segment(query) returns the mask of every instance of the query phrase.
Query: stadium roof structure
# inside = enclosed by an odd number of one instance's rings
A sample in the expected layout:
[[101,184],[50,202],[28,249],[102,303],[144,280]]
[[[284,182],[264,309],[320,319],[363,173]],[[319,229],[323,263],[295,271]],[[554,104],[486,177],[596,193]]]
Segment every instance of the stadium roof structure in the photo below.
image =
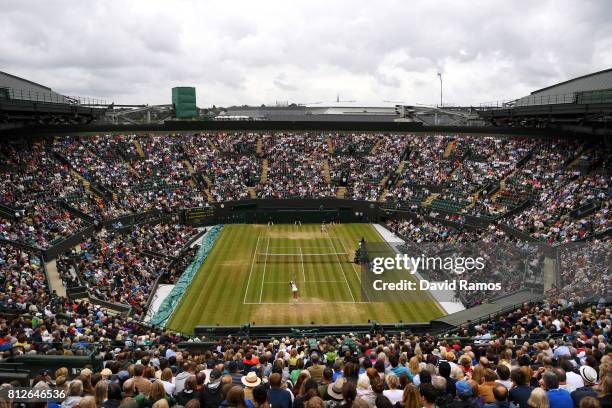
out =
[[82,124],[90,122],[103,114],[106,108],[106,103],[100,100],[67,96],[54,91],[49,87],[15,75],[0,71],[0,128],[9,128],[27,125],[56,124]]
[[542,88],[531,93],[533,95],[557,89],[572,89],[575,91],[582,91],[606,89],[612,88],[612,68],[607,69],[570,79],[553,85]]
[[514,103],[515,106],[551,105],[555,104],[574,103],[579,95],[586,92],[605,91],[612,91],[612,69],[603,70],[571,79],[552,85],[533,91],[530,95],[517,99]]
[[478,109],[479,115],[488,122],[498,126],[525,127],[547,127],[551,126],[560,127],[566,130],[589,134],[595,134],[608,135],[612,134],[610,127],[612,116],[612,68],[574,78],[536,90],[526,96],[517,99],[483,104]]
[[50,87],[1,71],[0,72],[0,87],[9,92],[8,93],[8,98],[15,100],[25,100],[45,102],[56,103],[70,103],[70,98],[53,91]]
[[3,71],[0,71],[0,86],[2,86],[10,80],[23,83],[28,84],[45,89],[48,91],[52,91],[52,89],[48,87],[27,79],[22,78],[8,73]]

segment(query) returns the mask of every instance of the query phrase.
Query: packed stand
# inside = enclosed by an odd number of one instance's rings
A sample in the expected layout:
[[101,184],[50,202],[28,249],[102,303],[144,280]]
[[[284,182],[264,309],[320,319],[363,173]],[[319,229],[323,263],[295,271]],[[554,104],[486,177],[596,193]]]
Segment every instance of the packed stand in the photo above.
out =
[[608,236],[600,239],[570,244],[561,249],[560,260],[561,287],[558,292],[558,296],[571,300],[609,299],[612,294],[612,239]]
[[239,133],[230,135],[224,134],[212,135],[208,134],[202,135],[197,134],[185,136],[184,151],[186,157],[193,167],[201,186],[209,191],[212,201],[218,202],[251,198],[248,189],[259,181],[261,170],[261,160],[255,157],[257,134],[247,134]]
[[337,184],[346,186],[346,197],[353,199],[360,200],[377,201],[386,186],[381,184],[387,176],[391,176],[393,172],[398,166],[408,144],[410,136],[406,135],[380,134],[362,134],[358,135],[337,136],[331,140],[334,147],[334,155],[330,159],[330,172],[332,180]]
[[255,189],[258,198],[302,198],[335,197],[336,189],[327,178],[325,171],[325,163],[329,156],[329,147],[325,135],[305,133],[282,133],[262,136],[262,156],[268,161],[267,180],[258,182]]
[[[543,144],[534,150],[531,156],[522,167],[506,179],[506,189],[502,193],[510,191],[509,200],[516,202],[531,199],[531,205],[511,218],[508,223],[549,244],[572,241],[591,236],[609,227],[609,221],[606,209],[609,205],[611,191],[609,174],[602,174],[591,171],[587,172],[574,164],[577,152],[589,150],[584,144],[577,141],[559,140]],[[594,216],[575,220],[572,212],[589,203],[597,203],[603,209]]]
[[78,251],[72,250],[64,255],[64,262],[57,264],[61,276],[72,280],[75,274],[70,270],[71,264],[65,261],[66,258],[75,260],[74,268],[79,282],[87,287],[93,296],[102,300],[131,305],[139,316],[143,313],[143,308],[147,301],[154,282],[161,275],[166,283],[174,283],[184,270],[174,264],[172,258],[190,258],[182,252],[187,244],[197,234],[197,230],[187,226],[160,223],[153,226],[144,226],[132,228],[124,231],[101,230],[81,243]]
[[455,228],[428,221],[420,217],[413,220],[387,220],[387,227],[406,242],[398,248],[403,253],[417,257],[423,254],[430,256],[447,256],[451,253],[456,257],[483,258],[484,268],[471,270],[467,273],[457,273],[443,269],[430,268],[420,270],[423,277],[429,281],[462,280],[468,282],[500,283],[502,291],[487,291],[476,288],[470,289],[456,288],[455,295],[467,308],[490,301],[501,294],[506,295],[531,285],[541,286],[543,282],[543,264],[545,255],[539,246],[519,241],[507,235],[495,225],[491,225],[485,229],[474,230],[461,227],[460,220],[453,220],[457,223]]
[[[47,284],[44,270],[39,253],[33,253],[11,245],[0,243],[0,286],[2,289],[0,292],[0,310],[13,309],[13,310],[22,311],[26,310],[31,303],[40,297],[45,297],[48,292]],[[37,309],[32,310],[37,313],[41,311]]]
[[65,209],[57,205],[49,203],[37,203],[26,209],[22,210],[18,210],[13,219],[4,218],[0,216],[0,239],[20,242],[41,249],[46,249],[76,233],[86,227],[86,223],[80,218],[78,218]]
[[91,344],[101,345],[95,355],[103,360],[102,370],[85,369],[76,374],[64,368],[42,374],[33,379],[34,386],[43,389],[53,386],[64,388],[68,394],[62,407],[165,407],[214,408],[224,407],[249,408],[368,408],[608,408],[612,406],[612,349],[609,341],[611,312],[604,307],[564,308],[558,303],[529,303],[509,313],[492,317],[481,323],[465,325],[442,337],[402,333],[328,336],[312,341],[298,336],[257,340],[231,338],[220,339],[212,350],[190,352],[177,346],[182,337],[141,326],[135,322],[112,316],[86,303],[71,303],[60,299],[46,316],[34,317],[22,316],[9,326],[4,322],[3,350],[19,353],[81,355],[92,350]]

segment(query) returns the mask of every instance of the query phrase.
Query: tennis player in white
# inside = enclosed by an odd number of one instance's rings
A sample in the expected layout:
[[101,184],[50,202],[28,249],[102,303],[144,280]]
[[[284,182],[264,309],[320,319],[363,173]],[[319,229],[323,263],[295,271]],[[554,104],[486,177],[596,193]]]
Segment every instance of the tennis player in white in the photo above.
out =
[[298,301],[298,288],[294,281],[290,281],[290,285],[293,297],[293,301],[296,302]]

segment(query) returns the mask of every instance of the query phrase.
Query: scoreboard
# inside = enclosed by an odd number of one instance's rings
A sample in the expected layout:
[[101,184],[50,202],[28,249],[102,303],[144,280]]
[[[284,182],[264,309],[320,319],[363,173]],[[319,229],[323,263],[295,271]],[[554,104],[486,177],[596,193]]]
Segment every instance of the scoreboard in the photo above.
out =
[[185,223],[187,224],[196,226],[214,223],[215,219],[215,208],[211,206],[207,207],[202,207],[187,209],[185,211]]

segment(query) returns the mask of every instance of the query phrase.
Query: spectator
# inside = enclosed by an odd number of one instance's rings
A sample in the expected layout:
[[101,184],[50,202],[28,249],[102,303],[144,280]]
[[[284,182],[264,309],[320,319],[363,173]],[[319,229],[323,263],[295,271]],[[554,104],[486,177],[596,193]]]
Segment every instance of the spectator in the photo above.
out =
[[521,368],[515,367],[517,368],[512,369],[511,374],[512,385],[509,392],[509,400],[514,403],[520,408],[529,408],[528,401],[531,395],[532,391],[531,387],[527,384],[527,380],[526,376],[524,372]]
[[456,393],[457,399],[449,404],[449,408],[476,408],[480,406],[474,402],[473,395],[472,386],[466,381],[458,381],[456,384]]
[[330,401],[330,405],[333,404],[338,405],[342,403],[343,399],[342,391],[347,381],[345,377],[338,377],[334,382],[328,385],[325,394],[326,398],[323,400]]
[[421,399],[422,406],[425,408],[434,408],[436,407],[435,403],[438,396],[437,392],[432,384],[425,383],[420,385],[419,388]]
[[495,400],[495,403],[486,404],[484,408],[514,408],[516,407],[512,402],[508,401],[508,389],[504,385],[500,383],[493,387],[493,392]]
[[291,394],[285,389],[281,389],[282,376],[278,373],[271,374],[269,379],[270,389],[268,395],[268,400],[271,406],[277,408],[292,408],[292,401]]
[[582,379],[584,383],[584,386],[577,389],[571,393],[571,397],[575,408],[579,408],[581,400],[586,397],[592,397],[597,398],[598,394],[594,387],[597,383],[598,378],[597,371],[593,368],[589,366],[582,366],[579,371]]
[[573,404],[572,399],[569,392],[565,390],[559,388],[559,383],[558,378],[554,372],[550,371],[547,371],[542,375],[541,386],[546,390],[550,406],[550,408],[573,408]]
[[485,369],[483,379],[482,377],[482,382],[479,386],[479,393],[484,399],[486,403],[491,403],[495,402],[495,398],[493,393],[493,389],[495,386],[497,378],[496,372],[488,368]]
[[183,390],[176,394],[176,402],[180,405],[184,406],[191,400],[197,400],[199,401],[201,397],[199,392],[197,390],[197,379],[195,375],[192,375],[184,381],[184,385]]
[[319,355],[316,353],[312,353],[311,357],[311,361],[312,365],[308,368],[308,373],[309,371],[311,377],[317,384],[321,382],[323,377],[324,365],[320,364],[319,363]]
[[233,385],[229,390],[227,394],[226,400],[227,404],[226,406],[232,408],[255,408],[250,402],[245,400],[244,389],[240,386]]
[[221,381],[222,373],[217,369],[213,369],[210,374],[210,382],[206,384],[203,391],[201,395],[201,408],[218,408],[224,399],[222,392]]
[[174,386],[175,386],[173,395],[177,395],[182,392],[185,386],[185,383],[187,379],[195,375],[195,364],[192,362],[185,362],[182,366],[182,370],[174,379]]
[[547,392],[542,388],[535,388],[532,392],[528,401],[528,406],[532,408],[549,408],[550,406]]
[[397,376],[393,374],[386,375],[386,381],[388,389],[383,391],[383,395],[388,398],[390,402],[394,405],[398,403],[402,400],[403,392],[401,389],[398,389],[399,384],[399,380]]

